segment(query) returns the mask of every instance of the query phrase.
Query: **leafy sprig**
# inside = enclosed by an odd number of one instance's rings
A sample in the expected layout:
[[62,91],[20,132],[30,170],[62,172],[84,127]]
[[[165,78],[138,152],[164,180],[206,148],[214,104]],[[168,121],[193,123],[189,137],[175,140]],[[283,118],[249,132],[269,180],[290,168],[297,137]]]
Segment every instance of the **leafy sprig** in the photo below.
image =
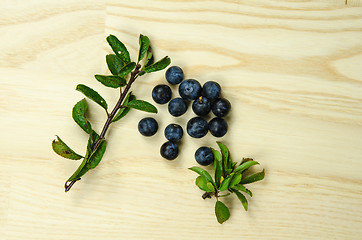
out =
[[[106,63],[112,75],[95,75],[96,80],[106,87],[114,88],[120,90],[120,96],[118,101],[111,112],[108,111],[108,105],[105,99],[95,90],[83,84],[78,84],[76,90],[82,93],[89,99],[93,101],[103,108],[108,116],[100,135],[95,131],[86,117],[86,113],[88,104],[85,98],[76,103],[72,111],[72,116],[75,122],[89,135],[86,149],[86,153],[84,157],[74,151],[63,142],[58,136],[53,140],[52,145],[53,150],[59,155],[65,158],[73,160],[78,160],[83,159],[76,171],[72,175],[65,183],[65,192],[69,191],[75,182],[79,181],[83,175],[87,173],[90,169],[97,167],[105,152],[107,143],[105,137],[111,123],[115,122],[126,116],[131,108],[152,113],[157,113],[157,108],[148,102],[141,100],[137,100],[130,90],[131,86],[138,77],[148,73],[159,71],[165,69],[171,62],[170,58],[167,56],[154,63],[154,58],[148,37],[140,34],[139,39],[139,49],[137,63],[131,61],[130,55],[125,45],[114,35],[108,35],[107,40],[114,53],[106,56]],[[143,65],[140,64],[143,60]]]
[[217,142],[221,152],[211,148],[214,155],[214,179],[205,169],[198,167],[192,167],[188,169],[200,174],[196,179],[195,183],[199,188],[205,192],[202,196],[203,199],[210,198],[213,196],[216,198],[215,211],[217,221],[221,224],[230,218],[230,212],[227,206],[219,200],[219,198],[228,196],[231,194],[235,194],[247,212],[248,206],[248,202],[244,194],[248,194],[252,198],[252,192],[243,185],[263,180],[265,173],[264,169],[260,172],[246,176],[245,172],[248,168],[259,163],[250,158],[243,158],[242,162],[238,165],[238,163],[232,161],[228,148],[222,142]]

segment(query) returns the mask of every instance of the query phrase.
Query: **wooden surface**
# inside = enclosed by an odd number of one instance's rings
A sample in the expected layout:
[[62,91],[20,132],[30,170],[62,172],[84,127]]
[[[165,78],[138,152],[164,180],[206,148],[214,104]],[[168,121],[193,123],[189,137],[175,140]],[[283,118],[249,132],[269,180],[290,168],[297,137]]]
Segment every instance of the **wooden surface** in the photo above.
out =
[[[319,1],[272,0],[250,1],[140,1],[93,0],[79,1],[0,1],[0,120],[1,128],[0,161],[0,239],[78,239],[199,239],[361,239],[362,233],[362,18],[362,1],[329,0]],[[62,185],[80,163],[63,159],[52,152],[50,145],[56,133],[77,152],[84,153],[87,137],[71,118],[71,107],[83,96],[73,88],[80,82],[95,88],[113,105],[118,97],[117,91],[106,89],[96,82],[92,75],[106,72],[105,55],[110,50],[104,39],[110,33],[117,35],[128,47],[132,56],[136,57],[139,32],[149,36],[157,57],[171,56],[172,64],[182,66],[187,78],[196,78],[202,83],[212,79],[222,84],[223,94],[232,102],[232,111],[228,120],[230,131],[221,140],[229,146],[234,160],[253,156],[266,170],[265,181],[249,186],[255,195],[249,201],[249,211],[245,212],[237,199],[232,196],[226,201],[231,208],[231,219],[222,225],[217,224],[214,214],[214,200],[201,200],[201,192],[194,184],[196,174],[186,169],[196,164],[192,153],[202,145],[217,147],[212,135],[197,140],[185,135],[180,150],[180,156],[170,163],[159,156],[159,147],[165,140],[162,131],[171,121],[184,125],[193,115],[190,109],[184,117],[174,118],[167,113],[167,106],[158,106],[160,112],[154,117],[159,121],[160,131],[152,138],[142,137],[137,130],[137,121],[149,114],[133,111],[122,121],[112,126],[107,138],[109,142],[105,156],[98,168],[90,172],[65,195]],[[139,78],[134,86],[134,94],[151,102],[150,92],[155,84],[164,83],[164,71]],[[104,112],[91,102],[89,109],[91,123],[99,132],[105,120]]]

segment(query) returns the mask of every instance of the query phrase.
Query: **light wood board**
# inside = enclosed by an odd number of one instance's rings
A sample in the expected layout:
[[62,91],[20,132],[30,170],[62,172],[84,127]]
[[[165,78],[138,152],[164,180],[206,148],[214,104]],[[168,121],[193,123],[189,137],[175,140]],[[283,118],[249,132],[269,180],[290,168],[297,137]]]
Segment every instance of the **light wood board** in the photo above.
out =
[[[0,240],[31,239],[128,239],[346,239],[361,239],[362,233],[362,15],[361,1],[328,0],[320,1],[270,0],[250,1],[180,1],[176,0],[158,1],[135,0],[131,1],[103,0],[69,1],[0,1],[0,121],[1,130],[0,147]],[[112,126],[107,136],[108,146],[102,163],[78,181],[70,192],[64,193],[63,184],[80,163],[60,158],[51,150],[51,142],[57,134],[77,152],[84,153],[87,136],[71,119],[71,110],[74,104],[83,97],[74,87],[79,83],[84,83],[100,92],[111,106],[117,101],[118,91],[105,88],[95,81],[93,74],[106,73],[105,56],[110,50],[104,38],[111,33],[119,37],[128,47],[134,59],[137,54],[139,33],[149,36],[157,59],[167,55],[171,57],[173,65],[181,65],[187,78],[196,78],[202,83],[211,80],[218,81],[223,89],[223,94],[232,104],[232,111],[228,117],[229,131],[221,140],[209,135],[201,139],[193,139],[186,134],[181,144],[179,157],[171,162],[160,158],[159,149],[164,140],[163,129],[171,122],[179,123],[184,127],[193,114],[190,109],[182,118],[172,118],[167,111],[167,106],[158,105],[159,113],[154,116],[159,122],[160,129],[155,136],[146,139],[137,132],[137,123],[142,117],[154,115],[131,110],[128,116]],[[216,147],[216,139],[227,144],[235,161],[239,161],[243,157],[254,157],[266,170],[266,180],[249,186],[255,195],[249,199],[249,209],[246,213],[236,198],[232,196],[224,200],[231,210],[231,218],[222,225],[217,224],[214,212],[214,199],[202,200],[202,192],[193,184],[197,175],[186,168],[197,165],[192,154],[202,145]],[[155,84],[165,83],[164,71],[139,77],[133,87],[135,95],[152,103],[151,92]],[[104,112],[89,100],[89,118],[95,130],[100,131],[105,120]]]

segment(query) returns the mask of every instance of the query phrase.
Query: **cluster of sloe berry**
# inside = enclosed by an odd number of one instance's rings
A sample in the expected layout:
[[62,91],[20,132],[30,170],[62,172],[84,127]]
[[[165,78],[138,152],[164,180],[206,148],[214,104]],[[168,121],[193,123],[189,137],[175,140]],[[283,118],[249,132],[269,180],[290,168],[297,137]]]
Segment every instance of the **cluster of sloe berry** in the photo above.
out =
[[[183,72],[181,68],[177,66],[171,66],[166,72],[165,76],[168,83],[175,85],[180,84],[178,90],[180,97],[176,97],[171,100],[172,94],[171,88],[165,84],[160,84],[154,87],[152,93],[152,97],[155,102],[159,104],[164,104],[168,103],[168,111],[173,117],[178,117],[184,114],[188,108],[188,102],[193,101],[192,106],[192,110],[197,116],[189,120],[187,124],[187,133],[194,138],[201,138],[205,136],[209,130],[214,137],[221,137],[225,135],[228,129],[228,124],[223,118],[228,114],[231,108],[230,102],[226,99],[220,97],[221,91],[221,87],[217,82],[211,81],[206,82],[203,86],[195,79],[189,79],[183,80]],[[174,123],[169,125],[165,128],[164,135],[168,141],[162,145],[160,150],[161,156],[169,160],[173,160],[177,157],[179,152],[177,142],[180,141],[183,135],[183,128],[179,125]],[[158,122],[153,118],[149,117],[141,120],[138,125],[139,132],[145,136],[152,136],[158,131]],[[206,147],[200,147],[195,154],[195,158],[198,163],[202,165],[207,165],[213,162],[213,154],[210,148]],[[204,117],[211,112],[216,116],[208,122]]]

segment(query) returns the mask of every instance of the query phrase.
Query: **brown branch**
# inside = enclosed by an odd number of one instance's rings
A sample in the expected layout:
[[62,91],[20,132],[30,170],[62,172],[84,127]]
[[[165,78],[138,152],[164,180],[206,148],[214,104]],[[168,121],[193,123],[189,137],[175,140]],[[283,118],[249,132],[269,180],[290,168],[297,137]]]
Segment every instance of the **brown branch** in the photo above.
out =
[[[137,64],[135,68],[131,73],[130,79],[127,84],[123,92],[121,91],[120,97],[118,101],[110,114],[109,114],[107,110],[107,119],[105,123],[101,133],[97,141],[94,143],[92,151],[94,152],[97,148],[101,141],[105,136],[110,125],[118,110],[123,107],[122,104],[125,98],[126,97],[131,86],[138,76],[140,72],[141,65]],[[80,178],[79,179],[69,182],[68,180],[65,184],[65,192],[69,191],[71,188]]]

